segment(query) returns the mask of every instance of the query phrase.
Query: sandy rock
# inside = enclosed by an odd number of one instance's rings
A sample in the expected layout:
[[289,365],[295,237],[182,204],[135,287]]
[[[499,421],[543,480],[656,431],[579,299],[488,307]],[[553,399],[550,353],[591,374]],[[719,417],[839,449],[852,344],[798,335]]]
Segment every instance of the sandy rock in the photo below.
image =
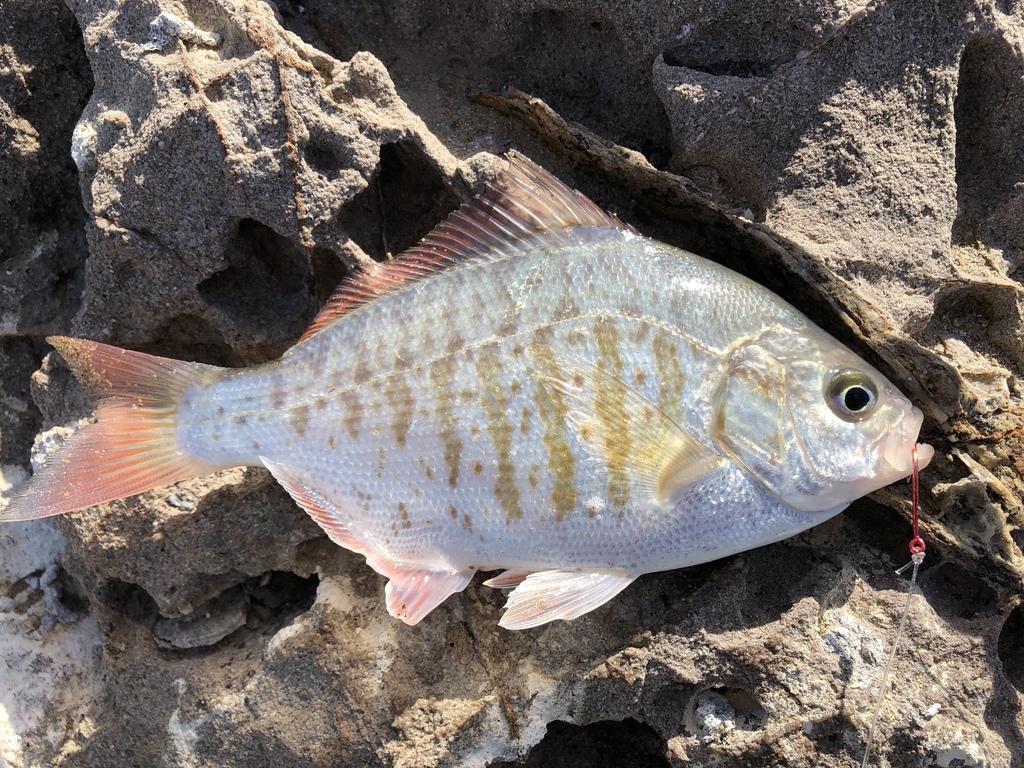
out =
[[[104,673],[101,656],[101,634],[96,617],[88,613],[88,604],[60,565],[66,541],[51,521],[7,525],[0,535],[0,658],[4,683],[0,690],[0,764],[15,766],[48,765],[77,751],[96,732],[95,715],[101,708]],[[6,469],[0,477],[0,487],[8,473]]]
[[344,207],[361,196],[383,194],[368,188],[384,153],[392,157],[395,172],[429,173],[420,183],[436,194],[420,199],[420,222],[404,220],[387,233],[391,242],[405,248],[455,205],[446,190],[455,162],[398,97],[382,63],[365,53],[341,63],[282,30],[267,4],[210,3],[197,10],[193,30],[219,29],[218,37],[197,42],[152,29],[153,21],[181,18],[166,9],[163,17],[146,8],[116,10],[118,4],[82,3],[77,10],[97,86],[75,130],[72,149],[90,216],[87,286],[73,329],[77,334],[138,344],[158,342],[227,347],[245,359],[274,357],[302,332],[346,269],[370,262],[365,250],[345,225]]
[[73,15],[58,2],[39,3],[16,0],[3,8],[3,34],[0,38],[0,219],[5,223],[0,229],[0,332],[5,336],[38,335],[67,329],[80,303],[83,286],[83,267],[87,251],[83,228],[86,214],[77,187],[77,174],[68,152],[71,130],[80,115],[93,83]]
[[[929,549],[879,722],[873,765],[1016,767],[1024,753],[1024,637],[1022,524],[1020,283],[1024,19],[1019,6],[999,2],[739,4],[582,2],[360,3],[235,1],[139,4],[91,0],[70,5],[17,3],[0,7],[0,146],[0,495],[11,493],[26,475],[31,444],[50,445],[87,410],[81,391],[38,337],[56,331],[223,365],[270,359],[293,342],[343,275],[409,247],[485,181],[508,146],[523,150],[644,231],[729,260],[806,306],[831,331],[912,378],[939,453],[924,478]],[[906,520],[869,500],[803,536],[716,563],[643,578],[606,606],[575,621],[512,634],[497,627],[504,596],[475,582],[412,629],[386,615],[382,580],[358,557],[333,546],[264,471],[238,469],[48,521],[0,529],[0,657],[12,673],[0,699],[0,758],[13,765],[326,766],[856,766],[860,760],[905,593]],[[564,116],[678,174],[701,213],[668,222],[663,210],[543,145],[531,127],[467,99],[469,89],[499,92],[507,85],[533,92]],[[765,239],[799,251],[807,270],[758,262]],[[805,304],[814,269],[844,291],[833,303]],[[905,510],[905,488],[878,497]]]

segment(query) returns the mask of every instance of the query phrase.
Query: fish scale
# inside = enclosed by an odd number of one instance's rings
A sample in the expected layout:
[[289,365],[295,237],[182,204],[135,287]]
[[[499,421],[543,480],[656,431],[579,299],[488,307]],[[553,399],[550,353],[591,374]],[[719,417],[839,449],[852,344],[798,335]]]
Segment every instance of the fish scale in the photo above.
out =
[[[773,294],[717,264],[639,235],[522,157],[513,156],[506,174],[406,255],[343,286],[299,343],[275,362],[237,371],[179,363],[75,340],[53,340],[78,373],[100,397],[99,420],[0,519],[20,519],[33,499],[47,515],[110,498],[111,490],[74,469],[86,445],[95,471],[107,450],[119,494],[239,464],[266,467],[337,543],[362,554],[385,577],[388,610],[414,624],[481,570],[506,569],[489,585],[513,589],[501,625],[520,629],[583,614],[609,599],[643,573],[699,563],[790,536],[835,515],[853,499],[904,475],[922,417],[884,377]],[[846,380],[872,396],[871,412],[851,413],[844,400]],[[135,460],[147,463],[146,487],[129,472]],[[130,404],[118,391],[137,392]]]

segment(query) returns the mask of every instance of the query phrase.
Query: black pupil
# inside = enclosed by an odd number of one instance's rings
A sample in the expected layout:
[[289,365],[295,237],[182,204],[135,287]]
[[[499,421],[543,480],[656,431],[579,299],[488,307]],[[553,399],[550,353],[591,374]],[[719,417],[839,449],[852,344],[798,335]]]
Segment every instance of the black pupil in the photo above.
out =
[[871,395],[865,388],[858,386],[851,386],[843,393],[843,403],[849,411],[855,413],[861,411],[869,405],[871,400]]

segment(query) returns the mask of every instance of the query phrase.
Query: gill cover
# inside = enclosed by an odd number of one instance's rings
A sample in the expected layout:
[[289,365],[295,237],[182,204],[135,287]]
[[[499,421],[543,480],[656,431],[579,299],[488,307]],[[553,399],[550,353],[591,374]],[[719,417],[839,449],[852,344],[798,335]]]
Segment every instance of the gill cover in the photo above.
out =
[[728,358],[720,390],[714,438],[728,455],[741,464],[785,504],[809,512],[834,509],[911,473],[910,453],[921,425],[922,415],[891,383],[862,359],[815,327],[798,330],[773,328],[735,347]]

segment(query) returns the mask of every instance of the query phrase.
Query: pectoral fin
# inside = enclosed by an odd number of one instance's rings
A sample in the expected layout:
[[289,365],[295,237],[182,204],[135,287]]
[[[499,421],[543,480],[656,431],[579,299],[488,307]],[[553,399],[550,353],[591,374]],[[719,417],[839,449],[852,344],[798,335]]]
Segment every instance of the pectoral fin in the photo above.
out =
[[[575,427],[580,439],[607,462],[609,471],[623,471],[634,488],[645,491],[655,503],[666,504],[678,489],[702,480],[720,467],[724,459],[706,447],[640,392],[617,377],[588,361],[573,355],[560,355],[556,361],[553,357],[538,367],[541,383],[557,390],[565,406],[567,420]],[[541,353],[555,355],[552,351]]]
[[506,610],[498,625],[513,630],[535,627],[557,619],[568,620],[573,619],[598,607],[615,596],[633,581],[636,577],[620,569],[583,571],[569,570],[550,570],[530,574],[512,591],[506,604]]

